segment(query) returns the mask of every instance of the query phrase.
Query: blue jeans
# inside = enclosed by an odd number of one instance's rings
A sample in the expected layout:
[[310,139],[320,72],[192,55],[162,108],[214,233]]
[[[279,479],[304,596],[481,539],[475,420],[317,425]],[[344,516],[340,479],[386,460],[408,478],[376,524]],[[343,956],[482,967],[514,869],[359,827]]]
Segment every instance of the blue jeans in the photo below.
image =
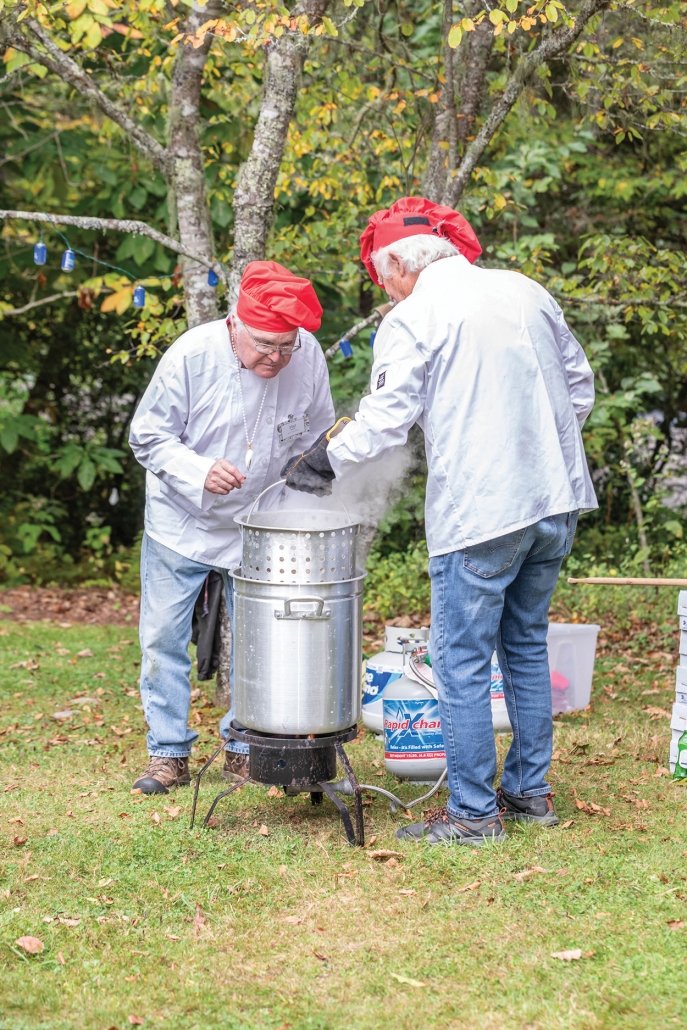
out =
[[[188,646],[191,639],[193,607],[204,580],[213,567],[190,560],[144,534],[141,553],[141,581],[140,640],[142,653],[140,686],[143,709],[149,728],[147,743],[150,756],[184,757],[189,755],[199,734],[188,727],[191,660],[188,653]],[[233,581],[226,570],[220,569],[224,580],[226,604],[233,627]],[[222,722],[233,717],[231,710]]]
[[547,648],[548,610],[563,558],[571,552],[578,512],[549,516],[528,527],[481,544],[430,559],[429,569],[432,585],[430,651],[446,750],[450,793],[447,809],[456,818],[480,819],[498,812],[493,784],[496,771],[496,753],[490,706],[490,664],[494,647],[503,673],[504,694],[514,737],[505,761],[501,784],[506,793],[521,798],[547,794],[551,790],[545,779],[550,764],[553,734],[550,679]]

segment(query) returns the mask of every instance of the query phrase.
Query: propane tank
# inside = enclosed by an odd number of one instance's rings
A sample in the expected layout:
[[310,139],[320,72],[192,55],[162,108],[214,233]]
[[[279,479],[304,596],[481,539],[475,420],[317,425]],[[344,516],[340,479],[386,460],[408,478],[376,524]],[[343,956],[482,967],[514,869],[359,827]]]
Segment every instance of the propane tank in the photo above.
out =
[[387,770],[399,778],[419,782],[435,783],[446,767],[446,758],[436,693],[433,689],[402,674],[384,689],[383,708],[385,765]]
[[506,705],[503,687],[503,674],[500,669],[496,652],[494,651],[491,661],[491,701],[492,719],[494,732],[499,734],[512,733],[512,728],[510,723]]
[[429,630],[425,627],[409,629],[394,626],[385,626],[385,650],[373,656],[367,661],[364,682],[364,690],[362,706],[362,717],[365,727],[379,734],[383,733],[383,696],[387,687],[400,678],[403,672],[404,654],[404,645],[427,642]]

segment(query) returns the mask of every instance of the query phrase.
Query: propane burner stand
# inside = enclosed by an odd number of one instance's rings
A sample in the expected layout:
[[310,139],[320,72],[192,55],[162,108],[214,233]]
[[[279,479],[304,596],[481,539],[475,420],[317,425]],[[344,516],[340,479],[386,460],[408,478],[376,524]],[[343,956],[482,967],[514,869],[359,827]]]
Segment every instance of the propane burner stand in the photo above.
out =
[[[305,737],[288,736],[282,737],[250,730],[233,721],[229,729],[230,738],[249,746],[249,776],[217,795],[205,817],[203,825],[207,825],[219,801],[247,782],[254,782],[282,787],[287,795],[295,796],[301,793],[310,793],[312,804],[320,804],[325,793],[339,811],[350,845],[364,846],[362,792],[343,745],[357,737],[357,725],[338,733]],[[337,793],[338,784],[330,782],[335,775],[337,755],[342,764],[354,796],[355,831],[348,808]],[[194,824],[197,801],[201,778],[225,747],[224,741],[197,774],[192,810],[191,829]]]

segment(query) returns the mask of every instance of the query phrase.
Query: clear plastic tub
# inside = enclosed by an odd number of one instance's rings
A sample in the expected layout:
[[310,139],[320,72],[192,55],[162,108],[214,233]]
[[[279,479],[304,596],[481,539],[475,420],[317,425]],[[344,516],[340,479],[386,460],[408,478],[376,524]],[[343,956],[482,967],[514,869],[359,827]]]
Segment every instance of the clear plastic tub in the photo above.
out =
[[597,636],[600,626],[593,624],[569,624],[549,623],[547,640],[551,678],[552,710],[553,714],[583,709],[589,704],[594,667]]

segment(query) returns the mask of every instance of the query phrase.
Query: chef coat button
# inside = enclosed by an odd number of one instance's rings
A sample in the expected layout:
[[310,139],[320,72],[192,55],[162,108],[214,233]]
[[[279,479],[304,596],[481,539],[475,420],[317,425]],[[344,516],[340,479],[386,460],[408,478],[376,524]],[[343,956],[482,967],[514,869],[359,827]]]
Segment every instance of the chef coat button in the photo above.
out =
[[272,424],[273,422],[273,418],[268,416],[267,421],[268,424]]
[[240,419],[236,418],[234,420],[233,418],[232,424],[235,426],[239,425],[240,421]]
[[261,462],[261,463],[263,466],[267,466],[268,464],[268,460],[267,458],[263,458]]

